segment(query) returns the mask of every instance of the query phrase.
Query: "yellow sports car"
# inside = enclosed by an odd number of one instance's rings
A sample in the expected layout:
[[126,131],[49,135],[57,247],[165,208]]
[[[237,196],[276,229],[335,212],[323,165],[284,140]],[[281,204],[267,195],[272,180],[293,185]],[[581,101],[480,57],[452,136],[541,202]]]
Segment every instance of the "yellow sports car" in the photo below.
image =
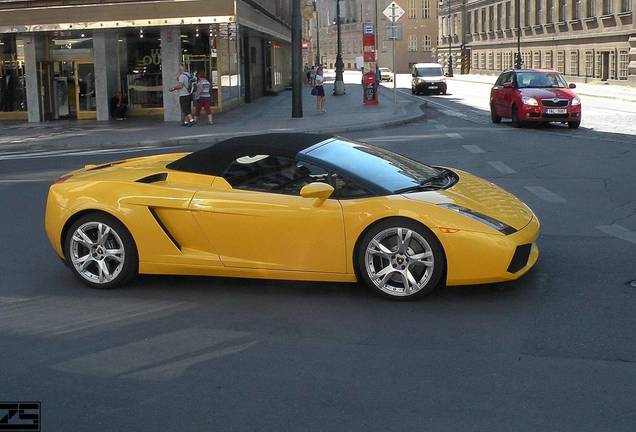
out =
[[297,134],[271,134],[232,138],[196,152],[143,157],[99,165],[90,165],[59,178],[49,189],[45,221],[46,231],[53,248],[78,278],[93,288],[109,288],[123,284],[138,274],[204,275],[295,280],[362,282],[378,293],[394,299],[408,299],[428,293],[441,283],[456,285],[515,280],[527,272],[538,260],[539,222],[531,210],[514,196],[491,183],[460,170],[430,166],[377,147],[327,135]]

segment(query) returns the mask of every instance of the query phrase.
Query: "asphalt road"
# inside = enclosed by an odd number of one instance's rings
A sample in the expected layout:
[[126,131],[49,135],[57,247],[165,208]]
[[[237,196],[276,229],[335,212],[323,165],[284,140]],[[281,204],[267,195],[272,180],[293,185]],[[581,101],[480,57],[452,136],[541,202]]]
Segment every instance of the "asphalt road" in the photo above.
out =
[[532,272],[515,283],[442,289],[424,300],[408,303],[393,303],[374,296],[357,285],[179,277],[142,277],[127,288],[104,292],[87,289],[58,261],[47,242],[42,226],[44,202],[50,178],[79,165],[131,156],[114,153],[0,161],[0,226],[2,242],[0,265],[0,400],[41,400],[44,431],[352,431],[634,431],[636,427],[636,289],[626,284],[636,278],[636,173],[634,136],[555,127],[515,130],[509,124],[489,125],[487,113],[469,110],[453,96],[430,98],[429,118],[416,124],[351,135],[433,164],[458,167],[484,177],[518,195],[532,207],[543,223],[540,261]]

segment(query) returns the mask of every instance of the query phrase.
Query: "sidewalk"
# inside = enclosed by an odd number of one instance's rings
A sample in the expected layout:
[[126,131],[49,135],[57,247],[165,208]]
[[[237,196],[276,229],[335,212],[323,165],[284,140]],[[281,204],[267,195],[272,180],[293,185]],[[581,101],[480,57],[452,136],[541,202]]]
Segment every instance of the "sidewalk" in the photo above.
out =
[[21,123],[0,123],[0,152],[19,152],[30,151],[145,146],[166,146],[213,143],[232,136],[272,132],[315,132],[336,134],[350,131],[375,129],[414,121],[424,116],[420,103],[403,96],[399,97],[397,107],[393,103],[392,92],[386,89],[380,89],[380,104],[375,106],[363,106],[361,84],[351,83],[357,78],[350,76],[346,85],[347,94],[343,96],[332,96],[332,83],[325,84],[327,113],[316,114],[315,97],[310,95],[311,87],[303,87],[303,107],[304,117],[297,119],[291,118],[291,91],[285,91],[275,96],[266,96],[232,110],[217,115],[213,126],[207,125],[207,119],[202,116],[201,123],[192,127],[182,127],[177,123],[166,123],[159,119],[130,119],[123,121],[100,122],[92,121],[54,121],[37,124]]
[[[575,92],[579,95],[620,100],[628,102],[636,102],[636,88],[632,87],[609,84],[600,81],[593,83],[583,83],[575,82],[576,86]],[[452,78],[448,78],[449,81],[459,81],[472,82],[491,85],[496,81],[498,75],[483,75],[473,74],[461,75],[457,74]]]

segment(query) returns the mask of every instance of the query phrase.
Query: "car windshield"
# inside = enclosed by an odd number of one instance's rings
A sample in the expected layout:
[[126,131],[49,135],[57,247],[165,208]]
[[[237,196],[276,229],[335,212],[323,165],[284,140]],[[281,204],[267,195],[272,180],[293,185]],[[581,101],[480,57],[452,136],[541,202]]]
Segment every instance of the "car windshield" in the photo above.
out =
[[380,71],[385,72],[389,72],[391,71],[387,68],[380,68]]
[[422,77],[442,76],[443,74],[441,67],[418,67],[417,69],[416,67],[417,75],[417,76]]
[[442,171],[392,152],[380,148],[339,140],[334,140],[309,151],[307,155],[311,157],[337,167],[353,176],[363,179],[392,194],[420,186],[440,174]]
[[516,72],[517,88],[567,88],[567,83],[560,73],[554,72]]

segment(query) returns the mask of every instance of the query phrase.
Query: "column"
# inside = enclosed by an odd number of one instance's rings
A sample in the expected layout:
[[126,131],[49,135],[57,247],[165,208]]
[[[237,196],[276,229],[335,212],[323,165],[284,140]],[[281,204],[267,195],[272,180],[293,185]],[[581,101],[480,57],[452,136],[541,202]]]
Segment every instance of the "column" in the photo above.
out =
[[25,72],[25,81],[26,87],[28,112],[27,113],[29,122],[41,122],[41,117],[40,96],[38,74],[38,61],[40,60],[42,52],[42,38],[35,34],[23,34],[24,48]]
[[102,31],[96,30],[93,35],[93,40],[95,75],[95,81],[97,121],[108,121],[110,118],[109,108],[110,100],[118,89],[117,83],[118,79],[117,50],[117,33],[110,31]]
[[170,93],[169,88],[175,85],[178,71],[181,60],[181,48],[180,29],[177,25],[176,27],[161,27],[161,50],[162,72],[163,94],[164,121],[180,121],[181,117],[178,97],[177,93]]

